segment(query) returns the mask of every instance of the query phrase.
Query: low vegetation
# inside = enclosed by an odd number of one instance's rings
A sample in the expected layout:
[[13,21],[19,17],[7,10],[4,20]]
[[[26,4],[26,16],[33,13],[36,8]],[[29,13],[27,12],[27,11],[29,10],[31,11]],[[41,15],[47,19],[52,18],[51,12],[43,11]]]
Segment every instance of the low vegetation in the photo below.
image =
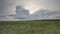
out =
[[31,20],[33,21],[29,20],[31,21],[0,21],[0,34],[60,34],[60,21],[58,20]]

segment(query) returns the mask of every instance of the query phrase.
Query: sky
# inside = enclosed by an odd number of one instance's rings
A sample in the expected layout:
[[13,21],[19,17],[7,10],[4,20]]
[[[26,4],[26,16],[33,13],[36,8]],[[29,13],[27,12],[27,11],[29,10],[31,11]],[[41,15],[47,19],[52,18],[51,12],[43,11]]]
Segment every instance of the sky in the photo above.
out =
[[39,10],[42,9],[49,10],[60,11],[60,0],[0,0],[0,16],[6,16],[10,14],[15,14],[16,8],[16,6],[21,5],[25,8],[27,8],[30,12],[30,14],[34,13],[34,12]]
[[27,7],[31,12],[32,10],[32,12],[42,8],[42,9],[53,10],[60,10],[60,0],[17,0],[18,4],[20,4]]
[[[1,8],[0,8],[0,13],[4,11],[10,11],[11,12],[11,11],[15,11],[15,7],[16,5],[21,5],[24,6],[25,8],[28,8],[30,10],[31,13],[35,12],[36,10],[38,10],[42,8],[42,9],[48,9],[48,10],[60,10],[60,0],[0,0],[0,6]],[[3,9],[1,10],[1,9]],[[4,10],[2,11],[2,10]],[[10,11],[10,10],[12,10]],[[4,9],[5,8],[5,9]],[[7,10],[8,9],[8,10]]]

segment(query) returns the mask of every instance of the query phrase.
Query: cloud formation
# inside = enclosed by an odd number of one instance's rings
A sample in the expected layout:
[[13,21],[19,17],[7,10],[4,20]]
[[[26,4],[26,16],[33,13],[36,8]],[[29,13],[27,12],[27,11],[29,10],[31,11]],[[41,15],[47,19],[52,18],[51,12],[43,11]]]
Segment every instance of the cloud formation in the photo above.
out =
[[29,10],[24,8],[25,7],[23,7],[19,5],[20,6],[16,6],[16,18],[20,19],[24,19],[28,18],[29,14]]
[[60,15],[60,11],[53,11],[41,9],[37,11],[32,15],[31,14],[32,19],[58,19]]
[[[14,14],[15,12],[16,5],[21,5],[25,7],[26,6],[30,7],[29,6],[28,4],[30,4],[34,6],[33,8],[34,8],[39,9],[36,11],[39,11],[40,8],[46,9],[48,11],[43,10],[41,12],[41,9],[39,13],[37,12],[39,14],[35,14],[35,16],[37,16],[41,17],[46,16],[43,18],[48,18],[46,17],[50,16],[54,17],[53,15],[60,15],[60,0],[0,0],[0,18],[3,17],[1,18],[6,18],[7,20],[7,16],[10,15]],[[57,18],[59,18],[59,16],[57,17],[58,16],[54,16]],[[54,11],[49,11],[50,10],[56,10]],[[36,9],[34,9],[34,10],[35,10]]]

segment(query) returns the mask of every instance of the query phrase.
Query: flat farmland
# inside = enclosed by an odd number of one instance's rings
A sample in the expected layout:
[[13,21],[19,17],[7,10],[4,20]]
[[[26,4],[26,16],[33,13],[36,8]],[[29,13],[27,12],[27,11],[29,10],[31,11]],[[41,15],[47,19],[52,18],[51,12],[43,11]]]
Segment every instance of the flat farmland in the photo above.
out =
[[28,21],[0,21],[0,34],[60,34],[60,21],[58,20],[32,20]]

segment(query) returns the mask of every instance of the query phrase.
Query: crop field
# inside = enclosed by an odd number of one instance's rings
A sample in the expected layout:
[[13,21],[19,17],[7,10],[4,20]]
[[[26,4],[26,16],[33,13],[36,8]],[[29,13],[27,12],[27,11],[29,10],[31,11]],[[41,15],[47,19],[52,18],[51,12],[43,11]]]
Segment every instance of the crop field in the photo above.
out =
[[51,20],[31,20],[33,21],[29,20],[31,21],[0,21],[0,34],[60,34],[60,21],[59,20],[55,21]]

